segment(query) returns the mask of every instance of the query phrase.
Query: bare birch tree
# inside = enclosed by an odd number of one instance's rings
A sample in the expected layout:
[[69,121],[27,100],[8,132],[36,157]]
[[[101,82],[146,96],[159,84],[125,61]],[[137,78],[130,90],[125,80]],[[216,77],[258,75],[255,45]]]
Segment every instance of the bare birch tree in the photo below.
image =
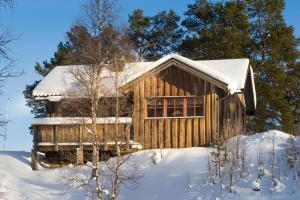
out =
[[92,171],[92,175],[95,179],[97,199],[102,199],[102,195],[103,191],[99,174],[100,165],[99,164],[100,140],[97,128],[97,114],[101,98],[105,93],[105,89],[103,86],[103,80],[109,77],[105,73],[113,60],[112,53],[110,48],[111,42],[106,38],[108,29],[113,26],[116,14],[115,9],[115,0],[91,0],[83,7],[85,15],[81,20],[80,25],[85,30],[85,34],[81,36],[81,37],[77,44],[78,46],[77,51],[73,53],[72,57],[75,59],[80,59],[85,63],[85,67],[80,68],[72,68],[71,74],[78,84],[78,88],[80,88],[80,94],[83,95],[89,106],[90,128],[88,131],[92,137],[92,148],[93,146],[92,161],[93,168]]
[[[23,73],[18,71],[17,71],[14,66],[14,60],[10,55],[10,53],[9,44],[15,39],[12,35],[11,31],[7,28],[2,25],[0,20],[0,90],[4,85],[4,84],[7,79],[19,76]],[[8,119],[1,119],[0,122],[0,127],[4,127],[4,130],[1,130],[0,135],[1,138],[2,136],[4,141],[3,144],[3,150],[4,148],[4,144],[7,136],[5,132],[6,132],[5,128],[8,123]],[[0,0],[0,9],[13,6],[13,0]],[[1,95],[1,90],[0,93]]]
[[[100,112],[115,116],[114,135],[114,147],[116,154],[116,161],[112,170],[114,179],[111,193],[115,200],[119,191],[120,184],[132,176],[125,176],[120,167],[128,163],[130,156],[122,157],[120,149],[120,135],[119,119],[122,112],[120,102],[124,99],[119,88],[121,80],[120,75],[124,69],[126,63],[132,61],[133,57],[133,52],[129,41],[125,33],[125,28],[116,23],[116,5],[114,0],[90,0],[87,4],[83,6],[85,13],[85,17],[80,20],[74,27],[80,30],[77,35],[72,38],[75,43],[77,48],[72,52],[70,57],[74,59],[80,59],[80,63],[84,63],[84,66],[77,66],[71,67],[69,72],[74,80],[70,88],[73,97],[66,103],[69,111],[74,112],[82,118],[81,123],[91,136],[92,150],[92,177],[94,177],[96,184],[97,199],[103,199],[103,193],[107,189],[102,184],[104,180],[100,173],[102,168],[99,161],[101,146],[103,141],[97,128],[97,118]],[[107,135],[104,129],[103,136]],[[130,181],[134,180],[132,177]]]

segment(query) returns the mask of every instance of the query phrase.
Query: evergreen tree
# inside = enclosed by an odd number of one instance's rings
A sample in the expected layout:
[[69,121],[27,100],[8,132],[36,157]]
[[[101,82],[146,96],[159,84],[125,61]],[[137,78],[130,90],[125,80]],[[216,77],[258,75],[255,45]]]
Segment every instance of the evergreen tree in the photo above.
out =
[[293,27],[287,25],[284,20],[282,13],[285,6],[284,0],[246,0],[248,9],[248,13],[250,20],[251,41],[252,41],[250,58],[252,67],[256,73],[257,105],[257,111],[256,115],[250,124],[250,129],[254,131],[262,131],[272,129],[279,129],[291,133],[295,133],[295,124],[299,119],[299,101],[300,95],[299,90],[299,65],[296,63],[299,58],[299,53],[297,50],[297,41],[293,32]]
[[249,24],[248,17],[246,13],[246,4],[241,1],[233,1],[212,3],[206,0],[197,0],[194,4],[188,5],[188,9],[185,13],[186,18],[183,20],[182,24],[186,29],[187,32],[179,51],[184,56],[194,59],[214,59],[247,57],[249,49],[250,36],[249,33]]
[[185,19],[181,24],[186,28],[187,33],[179,51],[183,55],[193,59],[219,59],[249,57],[255,72],[255,79],[257,94],[257,107],[256,116],[248,118],[248,127],[250,131],[265,131],[271,129],[278,129],[291,133],[295,133],[295,124],[299,123],[300,101],[299,65],[296,60],[300,58],[297,49],[298,44],[293,32],[293,28],[285,23],[282,13],[285,5],[284,0],[272,1],[274,0],[255,0],[233,1],[211,3],[206,0],[198,0],[193,4],[188,6]]
[[168,12],[164,11],[157,14],[151,17],[143,15],[143,11],[139,9],[134,11],[132,15],[129,15],[129,23],[128,34],[131,39],[134,43],[140,61],[144,59],[149,60],[156,60],[166,54],[176,50],[180,43],[181,39],[183,33],[179,25],[180,18],[172,9]]
[[[68,39],[65,43],[61,42],[58,44],[57,49],[52,58],[48,61],[46,60],[41,63],[37,63],[34,67],[37,74],[41,75],[43,77],[47,75],[54,67],[62,65],[83,64],[85,60],[81,59],[78,59],[78,52],[81,48],[81,41],[84,41],[83,36],[88,37],[86,28],[82,26],[74,25],[67,34]],[[41,117],[46,115],[46,107],[44,102],[40,101],[34,101],[32,97],[32,93],[33,89],[37,86],[40,81],[36,81],[32,84],[26,85],[25,89],[23,93],[26,100],[26,106],[31,107],[31,113],[36,117]]]

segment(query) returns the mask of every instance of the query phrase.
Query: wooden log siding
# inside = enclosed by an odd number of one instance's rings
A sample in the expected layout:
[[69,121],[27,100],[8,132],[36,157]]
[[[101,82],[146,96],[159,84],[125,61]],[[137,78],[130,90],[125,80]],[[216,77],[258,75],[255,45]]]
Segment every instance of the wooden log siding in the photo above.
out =
[[[172,66],[156,74],[149,75],[148,77],[136,83],[134,87],[134,135],[135,141],[140,143],[144,149],[160,148],[179,148],[206,145],[210,143],[217,133],[216,121],[216,99],[217,95],[213,86],[209,83],[189,73],[174,66]],[[203,101],[205,107],[204,116],[195,117],[162,118],[146,118],[146,98],[150,97],[165,96],[201,96],[205,94],[204,103]]]

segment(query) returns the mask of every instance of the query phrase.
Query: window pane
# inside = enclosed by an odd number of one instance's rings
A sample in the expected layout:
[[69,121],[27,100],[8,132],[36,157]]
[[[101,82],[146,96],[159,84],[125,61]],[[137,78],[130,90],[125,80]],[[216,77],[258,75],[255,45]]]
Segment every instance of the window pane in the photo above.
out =
[[156,116],[154,117],[163,117],[163,108],[156,108]]
[[167,108],[167,117],[174,117],[174,108]]
[[194,107],[188,107],[187,110],[187,116],[195,116],[194,113]]
[[184,105],[183,104],[183,98],[175,98],[175,101],[176,107]]
[[194,106],[194,97],[190,98],[187,98],[187,105],[190,106]]
[[157,98],[156,102],[156,106],[159,107],[163,107],[163,98]]
[[170,107],[174,107],[174,98],[167,98],[167,106]]
[[203,107],[202,106],[200,107],[196,107],[196,116],[203,116]]
[[153,98],[149,99],[147,101],[148,106],[153,107],[155,107],[155,99]]
[[149,108],[148,107],[147,112],[148,117],[154,117],[154,113],[155,109],[151,109]]
[[175,115],[174,113],[175,117],[183,117],[183,108],[175,108]]
[[203,101],[202,97],[198,97],[197,99],[196,97],[196,106],[202,106],[203,102]]

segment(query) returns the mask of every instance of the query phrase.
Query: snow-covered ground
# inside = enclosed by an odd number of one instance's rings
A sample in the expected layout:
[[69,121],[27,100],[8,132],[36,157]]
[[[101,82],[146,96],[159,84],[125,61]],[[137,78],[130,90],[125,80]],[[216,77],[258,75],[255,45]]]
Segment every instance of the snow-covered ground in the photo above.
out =
[[[271,131],[243,137],[241,145],[247,150],[247,169],[248,173],[242,181],[238,171],[236,172],[234,180],[234,192],[230,194],[228,186],[228,180],[226,172],[221,182],[214,184],[208,181],[208,156],[212,150],[208,148],[164,149],[162,153],[158,150],[141,151],[134,154],[134,158],[139,164],[137,173],[142,175],[136,188],[121,187],[119,199],[134,200],[161,199],[166,200],[170,199],[179,200],[233,200],[244,199],[249,200],[256,199],[300,199],[300,179],[297,175],[294,181],[295,169],[299,170],[300,166],[290,167],[287,162],[288,154],[287,150],[291,144],[286,142],[290,137],[289,135],[278,131]],[[80,167],[75,167],[71,166],[55,169],[41,169],[37,171],[32,171],[30,167],[30,153],[24,152],[0,152],[0,199],[31,199],[88,199],[89,186],[82,186],[86,181],[90,173],[90,168],[86,166]],[[275,139],[275,150],[276,164],[275,173],[277,182],[277,186],[272,186],[271,171],[272,139]],[[259,151],[263,162],[264,174],[260,179],[260,183],[257,182],[258,168],[258,159]],[[256,191],[252,190],[255,184],[260,185],[260,190]],[[296,145],[300,145],[300,139],[296,138]],[[232,144],[231,139],[227,145]]]

